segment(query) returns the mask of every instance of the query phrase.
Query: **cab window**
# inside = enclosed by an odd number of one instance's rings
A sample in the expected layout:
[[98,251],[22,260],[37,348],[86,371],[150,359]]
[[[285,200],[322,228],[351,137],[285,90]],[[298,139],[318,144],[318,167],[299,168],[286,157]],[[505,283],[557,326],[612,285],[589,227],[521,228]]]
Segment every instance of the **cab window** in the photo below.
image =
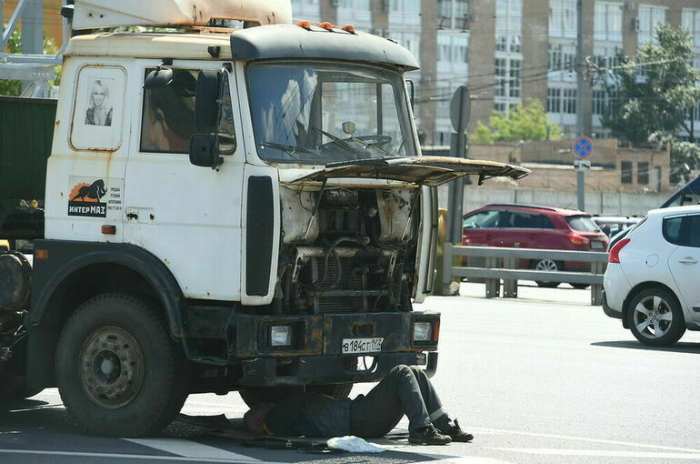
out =
[[[189,152],[190,136],[196,132],[195,113],[195,100],[198,70],[173,69],[173,81],[167,87],[156,89],[144,89],[143,116],[142,121],[140,150],[144,152],[159,153],[180,153],[185,154]],[[220,127],[222,150],[229,150],[235,146],[232,106],[228,82],[225,78],[225,92],[224,103],[221,114]],[[145,77],[154,69],[146,69]]]

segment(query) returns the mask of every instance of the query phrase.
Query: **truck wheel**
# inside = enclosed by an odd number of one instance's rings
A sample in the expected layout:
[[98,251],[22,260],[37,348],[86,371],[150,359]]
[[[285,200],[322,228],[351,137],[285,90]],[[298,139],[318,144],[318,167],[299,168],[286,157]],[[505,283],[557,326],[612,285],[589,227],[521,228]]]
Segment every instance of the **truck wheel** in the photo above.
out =
[[58,344],[56,358],[56,374],[60,395],[70,414],[83,429],[97,435],[120,437],[139,437],[154,434],[169,424],[181,409],[189,392],[190,384],[189,365],[181,348],[170,339],[167,323],[161,316],[158,306],[142,296],[123,293],[110,293],[92,298],[78,308],[63,328]]

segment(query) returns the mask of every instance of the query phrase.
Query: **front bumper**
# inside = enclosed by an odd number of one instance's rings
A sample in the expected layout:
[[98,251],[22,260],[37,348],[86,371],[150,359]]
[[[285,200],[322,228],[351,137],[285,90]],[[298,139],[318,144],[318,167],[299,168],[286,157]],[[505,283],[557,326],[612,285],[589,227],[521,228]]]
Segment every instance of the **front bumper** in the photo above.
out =
[[[439,312],[411,312],[361,313],[302,315],[235,315],[235,345],[229,347],[229,363],[242,366],[237,382],[244,386],[303,385],[315,384],[370,382],[380,380],[396,365],[419,365],[425,362],[425,352],[428,352],[426,372],[431,377],[436,369],[440,316]],[[381,351],[361,354],[343,352],[344,340],[382,338]],[[293,333],[291,345],[283,347],[271,345],[270,328],[282,325],[290,327]],[[413,330],[415,322],[427,322],[432,324],[432,337],[430,341],[418,342],[413,340]],[[364,356],[372,366],[357,367],[357,360]]]
[[[373,369],[355,371],[347,368],[343,356],[321,356],[301,357],[285,360],[281,363],[279,359],[273,358],[258,358],[242,362],[243,374],[237,383],[246,387],[266,387],[288,385],[304,385],[373,382],[381,380],[394,367],[398,365],[418,365],[418,353],[382,353],[375,357],[376,363]],[[424,369],[429,378],[436,373],[438,358],[438,352],[428,353],[427,365]]]

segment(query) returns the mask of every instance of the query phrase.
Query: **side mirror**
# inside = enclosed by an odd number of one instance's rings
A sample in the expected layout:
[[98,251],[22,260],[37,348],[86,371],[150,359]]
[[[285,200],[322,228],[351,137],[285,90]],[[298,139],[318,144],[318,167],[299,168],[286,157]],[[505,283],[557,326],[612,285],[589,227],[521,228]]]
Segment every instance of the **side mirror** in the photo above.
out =
[[218,141],[217,135],[196,133],[190,137],[190,145],[189,156],[191,164],[201,167],[210,167],[215,170],[224,162],[223,157],[219,156]]
[[147,89],[159,89],[164,88],[171,84],[173,80],[173,73],[172,69],[165,67],[158,66],[155,70],[149,72],[145,79],[145,83],[144,87]]
[[197,131],[201,133],[211,133],[215,132],[218,121],[219,110],[218,105],[218,99],[221,85],[222,73],[210,70],[201,70],[198,75],[196,91],[195,110],[195,116]]

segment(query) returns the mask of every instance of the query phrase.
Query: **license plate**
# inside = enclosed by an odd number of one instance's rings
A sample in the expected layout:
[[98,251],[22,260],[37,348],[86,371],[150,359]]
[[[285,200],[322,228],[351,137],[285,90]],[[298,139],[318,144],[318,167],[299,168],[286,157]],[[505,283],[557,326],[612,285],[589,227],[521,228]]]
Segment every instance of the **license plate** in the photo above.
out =
[[343,339],[342,344],[342,354],[353,354],[372,353],[381,352],[384,338],[359,338],[357,339]]
[[591,249],[596,250],[602,250],[604,249],[603,242],[597,241],[592,241],[591,244]]

